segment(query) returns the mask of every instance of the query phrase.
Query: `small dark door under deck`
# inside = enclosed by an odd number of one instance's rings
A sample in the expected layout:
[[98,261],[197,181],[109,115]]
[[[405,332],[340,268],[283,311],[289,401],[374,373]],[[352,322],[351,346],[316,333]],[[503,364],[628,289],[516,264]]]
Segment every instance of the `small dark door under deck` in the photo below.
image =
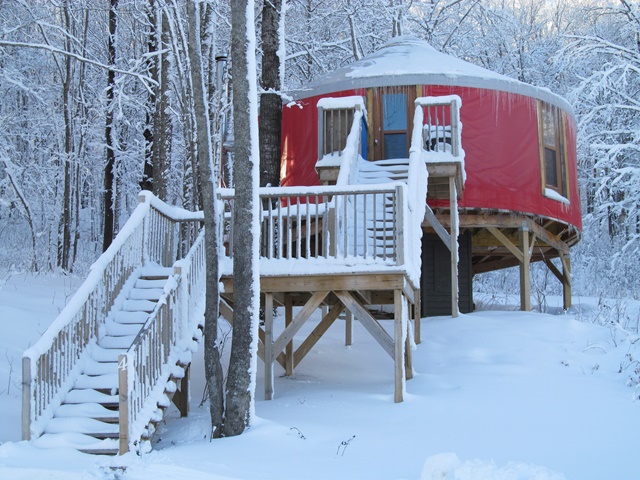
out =
[[[437,234],[425,234],[422,239],[421,312],[421,316],[428,316],[451,315],[451,255],[449,250],[442,241]],[[473,311],[471,236],[471,231],[466,231],[459,236],[459,267],[458,271],[459,283],[459,309],[461,313],[468,313]]]

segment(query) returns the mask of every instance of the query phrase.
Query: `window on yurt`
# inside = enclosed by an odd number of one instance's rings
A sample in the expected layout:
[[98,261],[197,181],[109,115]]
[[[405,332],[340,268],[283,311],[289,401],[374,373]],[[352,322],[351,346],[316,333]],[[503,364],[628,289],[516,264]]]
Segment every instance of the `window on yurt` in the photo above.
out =
[[556,107],[540,101],[538,107],[540,152],[543,194],[547,194],[549,189],[565,197],[568,197],[568,192],[566,174],[566,157],[565,146],[566,142],[563,115],[561,111]]

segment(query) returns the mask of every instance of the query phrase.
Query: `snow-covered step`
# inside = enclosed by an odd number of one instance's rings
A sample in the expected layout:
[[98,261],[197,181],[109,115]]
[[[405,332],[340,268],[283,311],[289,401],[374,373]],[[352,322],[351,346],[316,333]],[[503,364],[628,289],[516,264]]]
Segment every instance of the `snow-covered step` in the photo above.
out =
[[113,316],[114,322],[122,324],[144,324],[149,317],[149,313],[142,311],[119,311]]
[[117,363],[119,355],[124,352],[117,349],[107,348],[103,348],[99,346],[94,346],[91,351],[90,358],[98,362],[113,362]]
[[40,448],[52,448],[61,447],[74,448],[86,452],[101,454],[115,455],[118,451],[118,438],[112,438],[101,440],[85,434],[76,432],[64,432],[66,433],[46,434],[32,441],[33,445]]
[[99,340],[98,345],[105,349],[121,349],[125,351],[132,345],[135,335],[129,335],[127,336],[106,336]]
[[103,422],[112,423],[117,423],[119,419],[119,412],[116,410],[109,409],[98,403],[83,403],[79,404],[62,404],[56,411],[56,417],[65,418],[75,418],[79,417],[92,418]]
[[140,275],[140,279],[147,280],[152,280],[165,279],[173,275],[173,267],[147,266],[142,269],[142,271]]
[[112,373],[117,372],[117,362],[99,362],[89,357],[85,362],[82,373],[92,376],[108,374]]
[[92,376],[81,374],[76,381],[74,388],[79,389],[85,389],[108,390],[115,391],[118,387],[118,374],[117,371],[111,374]]
[[166,278],[165,277],[158,279],[151,279],[141,278],[137,279],[135,283],[134,288],[139,289],[163,289],[166,283]]
[[129,294],[129,299],[136,300],[150,300],[155,301],[159,300],[163,293],[163,288],[134,288]]
[[141,329],[142,324],[130,324],[114,322],[109,322],[105,325],[106,331],[107,336],[134,336],[138,334]]
[[146,312],[150,313],[154,308],[157,302],[146,300],[136,300],[128,299],[123,302],[122,310],[132,312],[136,311],[139,312]]
[[119,399],[118,395],[112,395],[103,393],[90,389],[74,389],[66,394],[63,404],[74,404],[97,403],[109,408],[117,407],[119,403]]
[[82,417],[55,417],[48,422],[45,428],[45,433],[80,433],[90,435],[96,438],[117,438],[119,431],[119,426],[116,424],[103,422],[92,418]]

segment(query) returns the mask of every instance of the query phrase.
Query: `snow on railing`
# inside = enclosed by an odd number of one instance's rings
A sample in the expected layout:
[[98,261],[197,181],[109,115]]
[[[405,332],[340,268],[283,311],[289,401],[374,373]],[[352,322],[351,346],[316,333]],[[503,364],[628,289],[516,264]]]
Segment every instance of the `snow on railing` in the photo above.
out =
[[67,305],[36,343],[24,353],[22,362],[23,394],[22,437],[26,440],[40,436],[45,425],[70,389],[80,372],[84,352],[89,345],[95,343],[101,328],[133,272],[146,263],[152,262],[170,266],[176,257],[178,245],[184,243],[179,237],[179,225],[183,222],[202,221],[202,212],[193,213],[167,205],[149,192],[141,192],[140,203],[109,247],[92,266],[88,276]]
[[361,152],[361,142],[363,118],[366,122],[366,110],[363,98],[358,96],[335,98],[323,98],[318,101],[318,161],[316,166],[330,166],[341,167],[336,185],[346,185],[352,183],[356,170],[356,164]]
[[[368,185],[260,188],[259,192],[261,205],[266,205],[261,214],[260,231],[260,255],[263,260],[307,260],[317,265],[369,263],[388,265],[404,265],[404,261],[407,201],[405,185],[400,183]],[[233,258],[234,233],[229,219],[233,217],[234,203],[234,190],[221,188],[218,193],[224,203],[227,221],[220,224],[226,239],[226,257]]]
[[452,157],[458,159],[465,157],[461,145],[461,129],[460,116],[461,100],[458,95],[448,95],[446,96],[420,97],[415,100],[416,116],[420,110],[419,122],[417,115],[414,119],[414,136],[417,125],[421,128],[421,147],[425,161],[441,161],[447,157],[450,162]]
[[120,437],[119,454],[143,449],[144,443],[142,439],[150,433],[145,430],[156,414],[158,405],[163,405],[169,401],[164,394],[167,379],[172,375],[179,377],[185,374],[182,367],[175,368],[177,364],[187,365],[191,358],[191,351],[195,349],[191,344],[198,327],[197,319],[201,317],[204,310],[205,264],[204,229],[200,234],[184,259],[177,261],[174,265],[174,274],[167,283],[163,294],[140,332],[127,352],[119,356],[118,365],[120,405],[119,409]]

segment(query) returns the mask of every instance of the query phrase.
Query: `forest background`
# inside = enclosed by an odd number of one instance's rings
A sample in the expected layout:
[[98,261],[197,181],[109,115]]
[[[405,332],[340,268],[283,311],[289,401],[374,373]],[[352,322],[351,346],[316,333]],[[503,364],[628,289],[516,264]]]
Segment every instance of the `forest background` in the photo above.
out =
[[[222,57],[230,51],[231,12],[227,1],[200,0],[200,42],[191,42],[186,0],[0,0],[0,282],[16,273],[58,271],[83,275],[135,208],[140,188],[149,189],[167,202],[193,210],[202,208],[202,179],[197,162],[197,111],[191,74],[190,50],[197,44],[204,67],[204,87],[212,117],[210,128],[213,153],[226,186],[230,186],[233,159],[222,146],[232,137],[230,67]],[[637,282],[640,265],[640,4],[624,0],[265,0],[256,2],[256,33],[259,83],[261,73],[264,6],[276,6],[280,13],[278,22],[281,98],[287,100],[286,92],[376,50],[393,35],[412,35],[426,40],[436,49],[522,81],[547,88],[569,99],[578,115],[579,178],[584,224],[581,242],[572,250],[573,294],[613,298],[640,298]],[[518,291],[517,272],[505,271],[476,276],[476,287],[497,297]],[[534,265],[531,282],[537,305],[544,309],[546,296],[561,290],[546,267]]]

